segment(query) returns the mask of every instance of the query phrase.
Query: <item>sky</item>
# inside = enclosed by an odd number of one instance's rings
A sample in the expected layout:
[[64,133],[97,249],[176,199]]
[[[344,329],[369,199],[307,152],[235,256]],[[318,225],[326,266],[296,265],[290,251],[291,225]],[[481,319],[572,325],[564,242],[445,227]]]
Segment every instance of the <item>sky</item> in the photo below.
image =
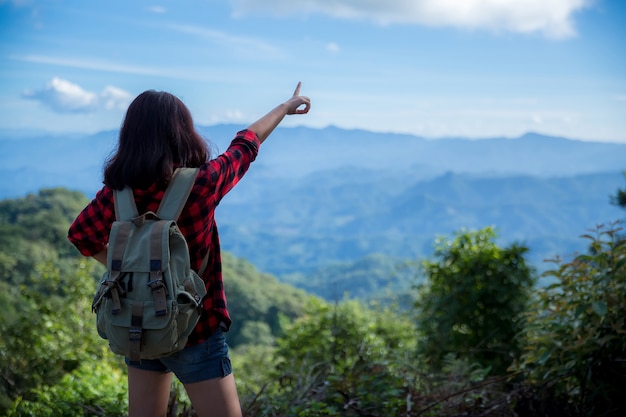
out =
[[301,94],[311,97],[312,105],[309,115],[286,117],[282,126],[336,127],[412,134],[428,138],[457,137],[477,138],[514,137],[533,132],[582,140],[626,143],[626,1],[618,0],[153,0],[0,0],[0,129],[77,133],[90,133],[119,128],[128,104],[141,92],[150,89],[167,91],[179,97],[189,107],[197,125],[249,124],[291,96],[298,81],[302,81]]

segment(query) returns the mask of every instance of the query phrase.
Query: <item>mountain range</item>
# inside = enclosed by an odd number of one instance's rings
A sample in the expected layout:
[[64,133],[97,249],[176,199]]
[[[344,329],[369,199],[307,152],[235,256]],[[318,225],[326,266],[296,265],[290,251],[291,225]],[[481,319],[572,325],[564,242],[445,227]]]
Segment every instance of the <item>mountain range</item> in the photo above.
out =
[[[250,261],[261,270],[298,281],[322,268],[363,259],[375,253],[402,259],[418,259],[430,255],[436,238],[466,228],[496,227],[502,243],[520,242],[530,247],[530,260],[539,266],[545,258],[585,250],[585,242],[578,237],[588,229],[624,217],[623,211],[609,204],[609,196],[625,185],[623,171],[626,167],[626,144],[586,142],[531,133],[515,138],[464,139],[460,138],[427,139],[409,135],[332,128],[278,128],[262,146],[258,158],[242,181],[221,203],[216,214],[224,249]],[[0,131],[0,199],[20,197],[43,188],[62,187],[80,191],[91,198],[100,187],[103,161],[114,149],[117,131],[106,131],[88,135],[69,135]],[[241,125],[219,125],[198,128],[218,152],[224,150]]]

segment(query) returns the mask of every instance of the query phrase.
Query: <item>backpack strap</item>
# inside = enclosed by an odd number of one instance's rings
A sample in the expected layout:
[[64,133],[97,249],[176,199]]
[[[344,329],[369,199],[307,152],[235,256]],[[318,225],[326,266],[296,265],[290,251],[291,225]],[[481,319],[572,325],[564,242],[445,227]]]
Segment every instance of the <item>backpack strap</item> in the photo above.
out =
[[[157,217],[164,219],[177,220],[181,213],[186,203],[200,168],[176,168],[157,211]],[[126,187],[121,190],[114,190],[114,201],[116,220],[131,220],[139,216],[131,187]],[[207,251],[198,273],[201,277],[208,265],[209,251]]]
[[157,221],[152,228],[150,239],[150,264],[149,281],[147,284],[151,289],[153,297],[155,314],[157,316],[165,316],[167,313],[166,286],[163,277],[164,266],[162,257],[163,239],[163,231],[166,224],[170,224],[170,221]]
[[186,203],[200,168],[177,168],[174,173],[157,211],[157,216],[161,219],[172,220],[176,221],[180,215]]
[[[194,184],[200,168],[177,168],[174,173],[157,211],[157,217],[162,219],[177,220],[181,213],[186,203]],[[198,275],[202,276],[208,266],[209,252],[208,250],[198,271]]]
[[136,365],[141,363],[141,358],[140,354],[142,341],[143,319],[143,303],[140,301],[133,301],[131,307],[131,323],[129,331],[129,358],[131,363]]
[[114,198],[115,216],[117,221],[127,221],[132,219],[138,216],[138,213],[132,190],[130,187],[126,186],[121,190],[114,190]]
[[103,288],[107,288],[112,298],[112,308],[111,313],[114,315],[119,314],[121,310],[121,305],[120,296],[124,295],[125,291],[120,284],[122,262],[127,242],[131,232],[131,224],[128,222],[122,222],[118,224],[117,231],[110,253],[110,262],[108,266],[110,270],[109,279],[103,283]]

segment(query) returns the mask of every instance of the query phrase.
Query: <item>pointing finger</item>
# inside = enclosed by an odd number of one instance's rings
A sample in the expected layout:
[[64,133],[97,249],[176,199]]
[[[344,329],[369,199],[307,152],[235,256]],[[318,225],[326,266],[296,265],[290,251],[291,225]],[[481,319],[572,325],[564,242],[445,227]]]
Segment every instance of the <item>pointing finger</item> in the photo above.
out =
[[293,95],[294,97],[299,96],[299,94],[301,86],[301,82],[298,82],[298,83]]

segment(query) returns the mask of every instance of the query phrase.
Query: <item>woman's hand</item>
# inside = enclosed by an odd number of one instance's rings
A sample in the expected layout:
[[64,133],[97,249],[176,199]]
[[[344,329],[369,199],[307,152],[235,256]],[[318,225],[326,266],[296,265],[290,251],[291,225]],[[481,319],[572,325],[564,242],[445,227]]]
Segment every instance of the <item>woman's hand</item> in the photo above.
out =
[[[278,106],[255,122],[251,124],[248,128],[256,133],[261,143],[264,141],[279,124],[281,122],[285,115],[302,114],[308,113],[310,106],[310,99],[307,97],[299,95],[301,86],[301,82],[298,82],[297,86],[293,95],[290,99]],[[303,106],[305,108],[299,108]]]
[[[299,81],[293,95],[285,104],[287,104],[287,115],[300,114],[305,114],[309,112],[310,106],[310,99],[305,96],[300,96],[301,81],[300,83]],[[302,109],[299,108],[304,105],[305,107]]]

